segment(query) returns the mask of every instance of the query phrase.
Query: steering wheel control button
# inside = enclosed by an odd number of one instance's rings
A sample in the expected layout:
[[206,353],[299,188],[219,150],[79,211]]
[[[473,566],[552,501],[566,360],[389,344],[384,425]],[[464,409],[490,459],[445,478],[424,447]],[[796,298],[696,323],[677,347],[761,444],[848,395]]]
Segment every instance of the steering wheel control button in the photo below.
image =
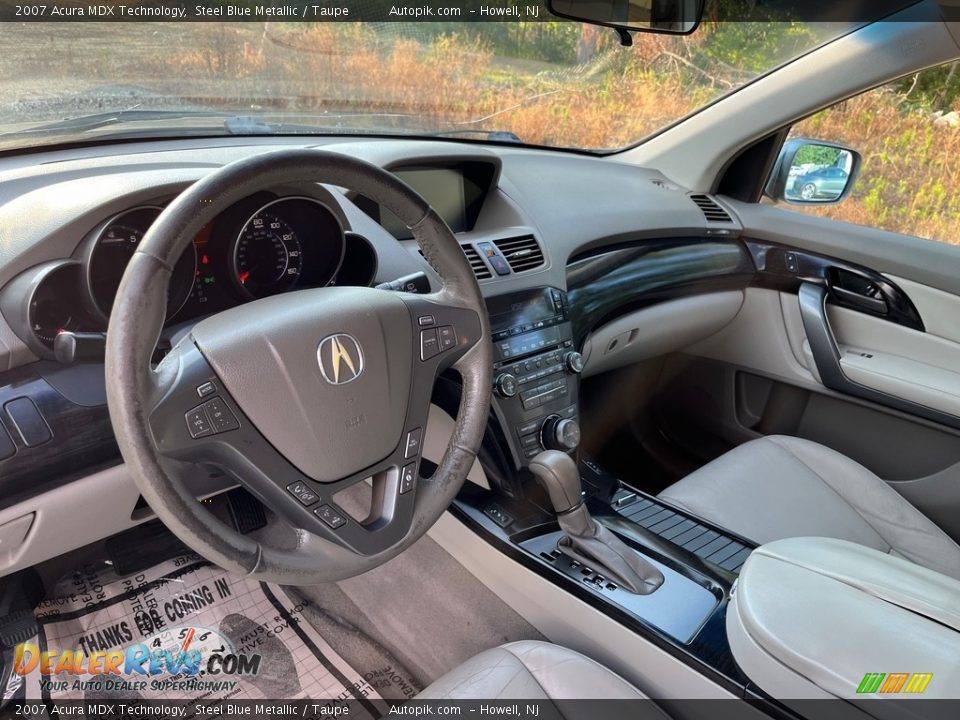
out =
[[407,434],[404,457],[407,459],[414,457],[419,454],[421,448],[422,432],[422,428],[416,428]]
[[421,360],[425,361],[434,357],[440,353],[440,347],[437,329],[421,330],[420,340],[421,344]]
[[216,391],[216,386],[211,382],[205,382],[197,387],[197,393],[200,398],[204,398],[214,394]]
[[420,327],[427,327],[435,325],[435,320],[434,316],[430,315],[427,315],[418,317],[418,323]]
[[307,487],[305,483],[298,481],[287,486],[287,490],[302,504],[306,506],[312,505],[319,500],[319,496]]
[[416,477],[416,463],[414,462],[403,467],[401,471],[399,487],[399,494],[402,495],[408,493],[414,489]]
[[205,407],[201,405],[190,410],[185,416],[186,425],[190,434],[193,439],[197,439],[213,435],[215,431],[206,411]]
[[314,514],[322,521],[332,529],[337,529],[346,524],[347,520],[339,513],[335,509],[328,505],[323,505],[314,510]]
[[443,326],[438,329],[441,352],[455,347],[457,343],[456,335],[452,326]]
[[239,428],[239,424],[236,418],[221,398],[217,397],[206,402],[203,407],[205,408],[215,433],[221,433],[230,431]]

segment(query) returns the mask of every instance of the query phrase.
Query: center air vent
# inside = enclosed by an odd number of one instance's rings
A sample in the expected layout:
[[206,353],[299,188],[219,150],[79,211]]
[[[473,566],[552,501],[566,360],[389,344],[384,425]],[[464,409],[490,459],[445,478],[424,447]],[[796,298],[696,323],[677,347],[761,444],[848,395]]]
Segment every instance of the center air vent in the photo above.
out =
[[728,213],[709,196],[700,194],[701,195],[690,195],[691,200],[700,208],[708,222],[732,222],[732,219]]
[[478,281],[480,280],[490,279],[493,275],[473,246],[465,244],[462,248]]
[[511,238],[493,241],[497,248],[507,261],[514,273],[533,269],[544,264],[544,255],[537,242],[533,236],[522,236],[524,237]]

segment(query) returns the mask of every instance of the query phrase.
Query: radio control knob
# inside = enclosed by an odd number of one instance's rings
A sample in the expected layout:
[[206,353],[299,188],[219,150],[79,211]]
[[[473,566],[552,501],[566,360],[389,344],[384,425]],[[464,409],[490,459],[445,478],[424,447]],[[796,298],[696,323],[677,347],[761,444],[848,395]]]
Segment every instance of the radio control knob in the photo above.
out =
[[495,392],[502,398],[509,398],[513,397],[517,394],[519,387],[516,377],[509,373],[502,373],[495,379]]
[[578,374],[584,369],[584,363],[583,356],[578,352],[573,351],[566,353],[564,358],[564,362],[567,369],[570,373]]
[[581,433],[578,423],[571,419],[564,419],[557,415],[551,415],[546,419],[541,427],[541,442],[545,448],[563,451],[570,451],[578,447],[581,437]]

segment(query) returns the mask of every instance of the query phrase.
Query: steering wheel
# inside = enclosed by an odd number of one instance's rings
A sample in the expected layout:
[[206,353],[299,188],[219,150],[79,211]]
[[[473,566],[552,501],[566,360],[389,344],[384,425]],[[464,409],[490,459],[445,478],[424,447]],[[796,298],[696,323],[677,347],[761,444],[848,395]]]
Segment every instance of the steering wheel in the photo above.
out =
[[[190,548],[226,570],[266,581],[300,585],[334,581],[358,575],[396,556],[422,536],[447,508],[464,482],[480,444],[489,412],[492,365],[489,325],[479,286],[452,231],[421,196],[394,176],[369,163],[333,152],[297,149],[265,153],[224,166],[188,188],[164,210],[141,241],[122,278],[109,322],[106,350],[108,408],[121,453],[141,493],[160,520]],[[418,295],[354,287],[307,289],[253,301],[201,320],[154,368],[151,361],[164,322],[167,286],[177,260],[204,226],[237,201],[265,188],[297,182],[327,183],[353,190],[389,209],[408,226],[443,284],[437,293]],[[221,522],[200,503],[183,481],[185,463],[218,468],[295,529],[295,540],[263,544]],[[453,434],[437,470],[430,479],[418,476],[420,455],[434,381],[448,367],[462,376],[462,396]],[[341,492],[370,479],[370,509],[361,521],[344,509]]]

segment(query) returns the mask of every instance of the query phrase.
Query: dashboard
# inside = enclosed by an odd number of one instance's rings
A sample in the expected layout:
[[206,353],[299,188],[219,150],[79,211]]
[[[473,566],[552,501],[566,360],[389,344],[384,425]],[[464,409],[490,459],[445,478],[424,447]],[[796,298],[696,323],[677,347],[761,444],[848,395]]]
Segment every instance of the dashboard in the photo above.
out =
[[[599,157],[525,148],[415,139],[323,139],[322,148],[357,157],[391,171],[423,195],[453,229],[478,280],[496,326],[499,386],[495,406],[516,466],[522,465],[543,436],[542,423],[552,419],[556,438],[576,413],[576,379],[570,376],[570,353],[578,350],[590,323],[603,322],[634,294],[690,283],[683,271],[699,257],[703,276],[733,267],[715,247],[736,243],[739,223],[712,221],[692,197],[656,172]],[[316,139],[272,137],[174,140],[84,147],[0,156],[0,513],[120,463],[106,404],[102,354],[110,311],[127,263],[163,209],[185,189],[215,168],[257,153],[315,143]],[[439,280],[409,235],[382,207],[343,188],[316,183],[272,187],[235,203],[199,232],[175,265],[167,299],[166,325],[157,350],[161,353],[204,316],[275,294],[333,285],[377,286],[409,291],[438,290]],[[60,336],[88,336],[94,351],[65,359],[53,350]],[[624,255],[610,252],[632,246],[633,262],[647,263],[640,270],[609,275],[608,268],[624,268]],[[666,238],[680,238],[678,249],[650,253],[644,249]],[[139,507],[127,511],[125,523],[149,511]],[[219,487],[215,474],[194,480]],[[603,278],[604,293],[597,295],[593,278]]]

